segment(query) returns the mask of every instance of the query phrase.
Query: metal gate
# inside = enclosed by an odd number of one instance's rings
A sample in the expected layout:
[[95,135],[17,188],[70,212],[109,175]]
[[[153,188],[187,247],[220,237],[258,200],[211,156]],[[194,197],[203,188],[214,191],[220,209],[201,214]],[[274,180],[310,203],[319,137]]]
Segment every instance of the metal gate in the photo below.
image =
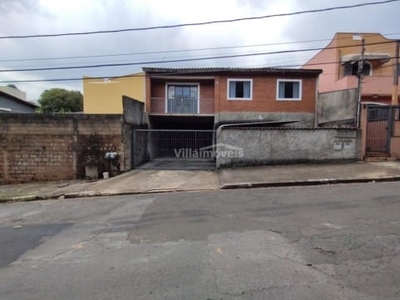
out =
[[215,157],[209,156],[205,156],[204,153],[210,153],[210,151],[202,151],[213,148],[214,135],[215,131],[211,130],[180,130],[158,129],[136,129],[133,131],[132,142],[132,167],[135,168],[147,162],[157,160],[169,160],[170,165],[172,160],[176,162],[183,161],[213,161]]
[[392,132],[393,118],[393,112],[392,107],[388,106],[372,106],[368,108],[367,123],[366,154],[372,156],[370,155],[375,155],[390,154],[390,144]]

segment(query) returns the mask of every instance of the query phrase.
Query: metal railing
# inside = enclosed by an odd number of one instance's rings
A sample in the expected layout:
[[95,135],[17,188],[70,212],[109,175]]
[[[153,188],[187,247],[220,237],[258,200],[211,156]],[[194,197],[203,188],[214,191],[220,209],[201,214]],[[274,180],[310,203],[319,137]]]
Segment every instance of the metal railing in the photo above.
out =
[[155,114],[214,114],[214,98],[202,98],[198,101],[197,99],[193,98],[189,98],[167,99],[163,97],[151,97],[151,106],[150,113]]

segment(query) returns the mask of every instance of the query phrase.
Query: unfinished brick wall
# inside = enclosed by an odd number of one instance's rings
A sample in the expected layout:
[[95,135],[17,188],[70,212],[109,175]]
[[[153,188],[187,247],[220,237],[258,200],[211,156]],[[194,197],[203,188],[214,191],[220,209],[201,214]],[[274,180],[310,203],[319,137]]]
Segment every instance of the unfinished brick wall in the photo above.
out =
[[[87,139],[92,134],[96,134],[100,142],[102,153],[112,150],[121,155],[121,170],[125,169],[124,153],[126,153],[123,131],[122,117],[118,115],[50,115],[34,114],[30,115],[2,114],[0,118],[0,184],[35,181],[57,180],[83,178],[85,173],[86,160],[83,154]],[[102,171],[100,167],[98,172]]]

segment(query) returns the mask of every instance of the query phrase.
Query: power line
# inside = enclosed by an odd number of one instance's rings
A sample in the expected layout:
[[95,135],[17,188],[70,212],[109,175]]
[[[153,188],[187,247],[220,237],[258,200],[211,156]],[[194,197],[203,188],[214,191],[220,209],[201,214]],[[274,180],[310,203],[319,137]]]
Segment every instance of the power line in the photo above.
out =
[[[0,62],[15,62],[34,61],[57,60],[82,59],[91,58],[89,59],[96,58],[111,57],[141,55],[155,54],[176,53],[189,52],[214,50],[229,49],[249,48],[253,47],[274,46],[281,45],[313,43],[317,42],[328,41],[332,40],[332,38],[325,39],[307,40],[302,41],[284,42],[271,43],[263,44],[241,45],[203,48],[186,49],[170,50],[149,51],[141,52],[124,53],[116,54],[88,55],[76,56],[49,57],[39,58],[16,59],[0,60]],[[384,36],[396,35],[400,34],[400,32],[395,33],[383,33]],[[347,37],[341,37],[340,39],[347,39]],[[369,34],[362,34],[365,36]]]
[[103,34],[117,33],[139,31],[145,31],[163,29],[168,29],[192,26],[201,26],[206,25],[228,23],[244,21],[257,20],[279,17],[282,17],[298,15],[331,11],[349,9],[362,7],[376,5],[380,5],[400,1],[400,0],[384,0],[386,1],[362,3],[352,5],[329,7],[327,8],[308,10],[294,12],[260,16],[248,17],[231,19],[207,21],[190,23],[186,23],[170,25],[151,26],[147,27],[132,28],[109,30],[90,31],[82,32],[75,32],[63,33],[49,34],[27,35],[22,35],[0,36],[0,39],[16,39],[39,38],[51,37],[72,36],[86,35]]
[[[21,72],[44,71],[64,70],[75,69],[104,68],[105,67],[118,67],[140,65],[147,65],[165,63],[174,63],[189,62],[207,60],[234,58],[245,57],[258,56],[271,55],[292,53],[296,53],[314,51],[326,49],[332,49],[341,48],[354,47],[354,45],[347,45],[349,46],[335,47],[323,47],[311,48],[292,50],[284,50],[268,52],[247,53],[243,54],[236,54],[202,57],[190,58],[167,60],[144,61],[138,62],[117,63],[99,64],[91,65],[71,66],[49,67],[33,68],[11,69],[6,69],[0,70],[0,73],[11,72]],[[377,45],[393,43],[396,41],[386,41],[384,42],[378,42],[365,44],[368,45]]]
[[14,69],[10,69],[0,70],[0,73],[9,72],[20,72],[43,71],[59,70],[76,69],[101,68],[106,67],[119,67],[123,66],[144,65],[165,63],[169,63],[188,62],[206,60],[220,59],[233,58],[255,56],[290,53],[295,52],[303,52],[315,50],[321,50],[321,48],[314,48],[312,49],[286,50],[269,52],[265,52],[240,54],[224,55],[204,57],[191,58],[168,60],[161,60],[149,61],[135,62],[121,63],[103,64],[91,65],[73,66],[51,67],[36,68]]
[[[229,49],[244,48],[257,47],[268,46],[285,45],[301,43],[308,43],[331,40],[329,39],[321,39],[319,40],[311,40],[291,42],[282,42],[278,43],[258,44],[249,45],[233,46],[212,47],[208,48],[187,49],[177,50],[163,50],[157,51],[139,52],[116,54],[93,55],[79,56],[72,56],[40,58],[21,59],[7,60],[0,60],[0,62],[11,62],[34,61],[52,60],[63,59],[69,59],[92,58],[112,57],[121,56],[142,55],[153,54],[176,53],[186,52],[203,51],[214,50]],[[400,34],[400,33],[392,33],[395,34]]]
[[[51,82],[62,82],[77,81],[81,81],[85,79],[81,77],[76,77],[74,78],[57,78],[43,79],[21,80],[14,80],[0,81],[0,84],[15,83],[28,83]],[[106,78],[114,78],[112,79],[124,78],[145,77],[145,75],[137,73],[135,74],[126,75],[120,76],[107,76],[87,77],[88,79],[93,80],[102,80]],[[281,69],[288,68],[297,68],[302,66],[305,64],[287,64],[289,65],[284,65],[264,67],[265,68],[283,68]],[[306,65],[308,66],[314,66],[332,64],[338,64],[338,61],[331,61],[330,62],[316,63],[312,63]],[[164,76],[171,75],[176,75],[176,73],[163,73]],[[321,73],[321,75],[328,75],[337,74],[339,73]],[[395,59],[400,57],[392,56],[387,59]],[[202,70],[202,73],[213,72],[213,71]]]

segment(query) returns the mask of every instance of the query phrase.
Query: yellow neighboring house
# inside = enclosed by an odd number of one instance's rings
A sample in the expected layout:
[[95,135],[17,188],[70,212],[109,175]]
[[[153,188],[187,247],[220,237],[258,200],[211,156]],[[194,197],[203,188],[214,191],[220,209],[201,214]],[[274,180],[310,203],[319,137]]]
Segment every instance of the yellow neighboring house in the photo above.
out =
[[124,95],[143,102],[145,101],[145,77],[143,72],[139,73],[117,77],[102,78],[88,77],[87,76],[83,77],[83,98],[84,114],[123,114],[122,97]]

